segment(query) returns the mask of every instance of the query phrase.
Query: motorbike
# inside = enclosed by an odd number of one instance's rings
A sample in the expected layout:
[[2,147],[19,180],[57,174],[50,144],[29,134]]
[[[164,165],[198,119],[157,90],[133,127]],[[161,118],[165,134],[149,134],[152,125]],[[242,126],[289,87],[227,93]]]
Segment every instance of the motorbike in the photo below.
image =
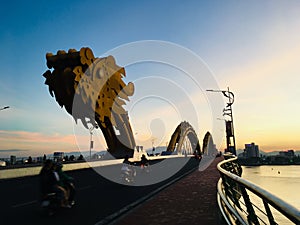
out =
[[148,163],[143,163],[140,165],[141,171],[141,173],[149,173],[150,171],[149,163],[147,162]]
[[75,204],[75,198],[74,200],[75,194],[75,187],[73,183],[68,183],[65,188],[68,194],[68,204],[67,204],[64,206],[61,205],[61,197],[57,195],[59,194],[56,192],[49,192],[45,194],[43,194],[40,205],[43,212],[45,214],[49,216],[51,216],[55,214],[55,213],[63,208],[72,208]]
[[120,178],[121,182],[121,183],[126,184],[135,182],[134,181],[134,177],[136,176],[136,172],[135,168],[131,165],[125,164],[123,164],[121,170]]

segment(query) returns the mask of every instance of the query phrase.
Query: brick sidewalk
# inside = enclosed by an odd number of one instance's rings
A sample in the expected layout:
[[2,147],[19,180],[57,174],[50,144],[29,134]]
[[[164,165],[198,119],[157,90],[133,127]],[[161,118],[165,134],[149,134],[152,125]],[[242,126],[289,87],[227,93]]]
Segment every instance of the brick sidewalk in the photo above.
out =
[[205,170],[200,172],[198,170],[165,189],[151,199],[135,209],[115,223],[113,224],[122,225],[147,225],[176,224],[190,224],[211,225],[220,224],[220,213],[219,215],[216,196],[217,192],[216,190],[217,182],[220,177],[216,167],[219,162],[223,160],[223,156],[215,159],[211,165]]

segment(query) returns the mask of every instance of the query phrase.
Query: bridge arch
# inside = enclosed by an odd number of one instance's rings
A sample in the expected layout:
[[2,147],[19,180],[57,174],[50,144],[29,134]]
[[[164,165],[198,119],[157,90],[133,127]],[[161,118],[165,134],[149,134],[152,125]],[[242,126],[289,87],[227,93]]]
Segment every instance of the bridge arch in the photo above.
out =
[[188,122],[184,121],[179,124],[172,135],[169,144],[167,148],[167,152],[171,153],[184,154],[192,154],[196,151],[198,154],[202,151],[201,150],[198,138],[195,131],[191,125]]
[[207,132],[204,137],[203,141],[203,145],[201,146],[203,146],[202,153],[204,155],[215,155],[217,152],[217,150],[213,140],[213,138],[210,132]]

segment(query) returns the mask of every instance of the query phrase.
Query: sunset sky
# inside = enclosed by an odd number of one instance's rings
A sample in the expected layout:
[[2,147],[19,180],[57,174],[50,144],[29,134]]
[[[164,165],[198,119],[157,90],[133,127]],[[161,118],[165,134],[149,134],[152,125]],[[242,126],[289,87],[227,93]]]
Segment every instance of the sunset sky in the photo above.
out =
[[[81,124],[75,126],[72,117],[56,103],[55,99],[50,96],[42,74],[47,70],[45,54],[49,52],[55,53],[61,49],[66,50],[73,48],[90,47],[96,56],[100,56],[128,43],[153,40],[176,44],[199,56],[212,74],[220,89],[230,88],[235,94],[235,101],[233,108],[237,147],[243,149],[245,143],[255,142],[265,151],[295,149],[300,150],[300,99],[300,2],[295,0],[283,1],[220,1],[129,1],[94,1],[43,1],[7,1],[0,9],[1,28],[0,35],[1,57],[0,108],[9,105],[9,109],[0,111],[0,157],[7,157],[11,155],[37,156],[58,151],[69,151],[88,150],[89,131],[82,128]],[[197,115],[197,120],[191,111],[185,112],[184,117],[176,116],[176,105],[172,108],[168,96],[145,100],[140,104],[127,105],[129,114],[137,144],[151,147],[154,138],[154,145],[166,145],[177,125],[184,119],[191,121],[201,141],[206,131],[211,130],[212,124],[218,124],[218,132],[224,133],[223,121],[216,118],[223,118],[221,109],[219,116],[212,116],[207,99],[218,93],[205,93],[206,86],[202,86],[203,90],[198,92],[182,80],[180,72],[150,64],[124,65],[124,61],[115,54],[117,65],[124,66],[127,73],[126,82],[135,82],[136,96],[131,99],[133,103],[138,102],[138,96],[143,96],[142,91],[150,87],[158,87],[162,80],[180,87],[189,98]],[[101,150],[106,148],[101,132],[97,130],[94,136],[96,141],[95,150]],[[178,103],[178,107],[184,108],[186,101],[171,94]],[[225,148],[224,141],[218,140],[217,146],[221,149]],[[178,62],[186,60],[177,55]],[[172,88],[164,91],[171,93]]]

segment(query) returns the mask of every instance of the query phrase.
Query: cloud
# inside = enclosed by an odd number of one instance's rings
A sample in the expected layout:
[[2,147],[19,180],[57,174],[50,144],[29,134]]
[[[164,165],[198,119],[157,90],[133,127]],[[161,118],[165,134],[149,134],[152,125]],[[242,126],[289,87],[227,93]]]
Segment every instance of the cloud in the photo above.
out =
[[61,142],[70,144],[74,142],[74,135],[67,135],[63,136],[58,134],[59,133],[53,134],[45,134],[37,132],[19,131],[5,131],[1,130],[0,133],[0,142],[9,141],[21,142],[19,141],[26,142],[46,143],[53,142]]
[[11,149],[3,150],[4,149],[0,150],[1,153],[10,152],[22,152],[27,151],[29,150],[21,149],[23,150],[19,149]]
[[285,49],[276,53],[271,56],[267,56],[258,60],[251,58],[246,62],[240,64],[234,68],[230,68],[221,73],[229,80],[231,85],[235,86],[235,90],[241,91],[245,90],[249,91],[249,87],[253,85],[261,85],[265,87],[271,87],[272,89],[272,84],[280,84],[280,81],[292,80],[297,78],[299,76],[295,72],[295,70],[299,72],[299,66],[300,46],[294,46],[294,49]]
[[[19,156],[26,156],[30,155],[35,156],[46,154],[51,154],[56,151],[62,151],[66,152],[75,151],[85,151],[89,149],[90,135],[88,131],[86,131],[86,135],[82,134],[72,134],[64,135],[57,133],[47,134],[39,132],[19,131],[8,131],[0,130],[0,147],[0,151],[1,155],[6,154],[6,158],[11,154]],[[105,139],[104,139],[101,131],[97,129],[97,132],[95,131],[93,136],[94,146],[93,150],[102,150],[106,149]]]
[[36,154],[41,153],[43,154],[59,150],[73,150],[77,148],[75,139],[74,135],[70,135],[50,134],[45,134],[37,132],[19,131],[6,131],[0,130],[0,149],[6,149],[1,152],[6,152],[23,153],[25,150],[28,154],[32,153]]

